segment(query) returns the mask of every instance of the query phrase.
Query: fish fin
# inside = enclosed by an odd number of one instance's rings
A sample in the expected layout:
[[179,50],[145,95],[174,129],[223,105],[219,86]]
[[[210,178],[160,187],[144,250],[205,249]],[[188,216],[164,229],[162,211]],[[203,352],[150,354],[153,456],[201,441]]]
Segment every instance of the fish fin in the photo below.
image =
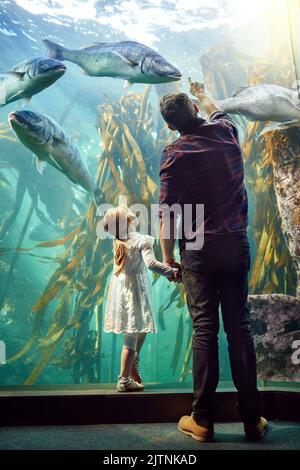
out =
[[124,85],[124,89],[127,89],[133,85],[133,82],[129,81],[130,80],[125,80]]
[[9,71],[5,73],[11,75],[20,80],[22,80],[24,78],[25,72]]
[[54,42],[47,39],[44,39],[42,40],[47,49],[47,51],[48,57],[53,59],[60,60],[64,60],[64,52],[68,50],[67,49],[60,45]]
[[110,52],[116,55],[130,66],[133,67],[135,67],[139,65],[139,62],[134,61],[126,57],[122,54],[116,51],[114,51]]
[[92,49],[103,45],[108,43],[102,42],[100,42],[96,41],[88,45],[84,46],[80,48],[79,49],[79,50]]
[[63,172],[63,171],[62,167],[58,164],[54,157],[50,154],[49,153],[49,157],[53,163],[53,167],[54,165],[59,171]]
[[299,120],[295,119],[296,120],[292,120],[284,122],[281,124],[281,128],[283,129],[287,129],[291,127],[300,127],[300,118]]
[[23,98],[23,102],[25,106],[28,105],[31,99],[31,96],[26,96],[24,97]]
[[18,92],[13,95],[11,95],[9,99],[10,101],[20,99],[16,97],[20,97],[21,99],[23,92],[23,90],[22,90]]
[[268,125],[263,128],[260,134],[260,136],[264,135],[269,132],[284,130],[293,127],[300,127],[300,120],[290,120],[292,121],[280,122],[274,122]]
[[46,162],[42,160],[37,157],[36,158],[36,167],[39,174],[43,175],[44,170],[46,165]]
[[250,87],[245,86],[244,87],[240,87],[236,89],[232,92],[232,97],[234,97],[238,95],[240,93]]
[[5,87],[2,80],[0,82],[0,105],[2,106],[6,104],[6,98]]
[[[257,120],[256,118],[248,114],[237,113],[237,115],[243,118],[245,118],[249,121],[252,122],[256,122]],[[229,112],[228,114],[230,114]]]

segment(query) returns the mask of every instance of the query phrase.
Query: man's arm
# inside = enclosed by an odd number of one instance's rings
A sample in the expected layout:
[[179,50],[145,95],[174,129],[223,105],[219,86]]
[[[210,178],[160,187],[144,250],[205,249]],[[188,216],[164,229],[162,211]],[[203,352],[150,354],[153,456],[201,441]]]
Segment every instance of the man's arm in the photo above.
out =
[[[159,231],[160,243],[164,262],[174,267],[180,268],[180,264],[175,262],[174,257],[174,250],[176,235],[176,217],[170,209],[173,204],[178,204],[180,197],[177,179],[177,173],[174,167],[174,163],[166,151],[164,151],[162,157],[160,169],[160,189],[159,208],[160,222]],[[173,280],[178,280],[175,276]]]
[[190,93],[198,99],[200,107],[204,110],[209,117],[216,112],[220,112],[221,110],[218,105],[214,100],[207,96],[205,92],[204,85],[200,83],[196,82],[192,82],[190,78],[189,80],[190,88]]
[[160,243],[162,251],[163,258],[163,262],[169,264],[173,264],[174,260],[175,233],[175,218],[170,218],[166,219],[165,217],[161,217],[159,231]]
[[[189,78],[190,88],[190,93],[194,95],[198,100],[199,105],[206,113],[210,117],[210,121],[216,123],[220,123],[227,128],[234,134],[234,138],[238,141],[238,132],[236,126],[234,122],[228,114],[223,112],[215,101],[206,95],[203,83],[193,82]],[[217,114],[214,116],[215,112]]]

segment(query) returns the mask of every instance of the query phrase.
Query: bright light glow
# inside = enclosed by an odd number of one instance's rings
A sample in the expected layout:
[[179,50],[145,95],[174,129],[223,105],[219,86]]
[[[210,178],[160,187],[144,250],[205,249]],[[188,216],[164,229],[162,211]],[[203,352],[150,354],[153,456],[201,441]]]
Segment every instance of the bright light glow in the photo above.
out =
[[276,9],[279,4],[285,4],[285,0],[199,0],[152,0],[143,1],[139,0],[112,0],[110,5],[106,5],[101,8],[101,2],[94,0],[57,0],[53,1],[45,0],[15,0],[18,5],[34,14],[48,15],[53,18],[69,17],[75,20],[88,19],[96,21],[101,25],[110,25],[112,29],[123,33],[129,38],[135,39],[150,45],[158,41],[157,32],[162,27],[174,32],[217,28],[224,25],[241,26],[259,15],[266,14],[272,14],[272,10]]

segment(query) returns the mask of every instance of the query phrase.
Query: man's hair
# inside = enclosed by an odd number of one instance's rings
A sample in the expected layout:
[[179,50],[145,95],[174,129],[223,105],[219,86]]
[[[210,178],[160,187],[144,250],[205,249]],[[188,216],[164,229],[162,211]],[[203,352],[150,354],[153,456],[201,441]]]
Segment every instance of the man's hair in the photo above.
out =
[[186,93],[178,93],[176,94],[167,94],[162,97],[160,101],[160,107],[161,113],[165,121],[174,128],[179,131],[184,131],[193,125],[193,124],[197,119],[197,112],[193,103]]

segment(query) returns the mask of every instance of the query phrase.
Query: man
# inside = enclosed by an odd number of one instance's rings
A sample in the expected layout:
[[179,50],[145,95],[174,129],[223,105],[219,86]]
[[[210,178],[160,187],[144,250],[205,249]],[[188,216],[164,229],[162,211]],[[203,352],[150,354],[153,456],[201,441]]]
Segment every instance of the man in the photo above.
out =
[[[235,124],[205,93],[203,85],[190,82],[192,93],[210,118],[206,121],[198,117],[199,108],[184,93],[165,95],[160,102],[161,113],[171,130],[180,132],[180,137],[165,149],[162,156],[160,175],[161,181],[160,204],[160,238],[164,262],[175,265],[173,252],[176,235],[176,218],[168,207],[178,203],[182,209],[180,249],[183,281],[186,289],[188,307],[193,323],[193,376],[195,397],[192,416],[183,416],[178,423],[179,430],[200,441],[209,441],[213,439],[214,399],[219,377],[218,351],[219,311],[220,305],[227,339],[233,381],[238,391],[238,406],[244,425],[246,436],[253,440],[262,438],[267,427],[267,422],[260,414],[260,401],[257,387],[256,358],[250,327],[247,298],[248,290],[248,274],[250,259],[247,235],[247,196],[245,188],[242,155]],[[204,231],[204,248],[190,242],[190,233],[199,234]],[[199,204],[204,204],[203,224],[196,210]],[[191,205],[191,221],[184,209]]]

